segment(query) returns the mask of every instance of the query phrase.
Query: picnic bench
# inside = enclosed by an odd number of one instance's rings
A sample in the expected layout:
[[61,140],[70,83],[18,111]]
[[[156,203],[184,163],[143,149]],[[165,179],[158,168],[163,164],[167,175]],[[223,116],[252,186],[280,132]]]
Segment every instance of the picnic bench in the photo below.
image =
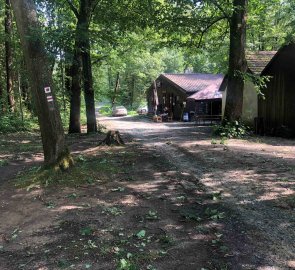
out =
[[208,122],[212,124],[215,123],[220,123],[222,119],[222,115],[195,115],[195,120],[196,124],[200,125],[201,124],[206,124]]

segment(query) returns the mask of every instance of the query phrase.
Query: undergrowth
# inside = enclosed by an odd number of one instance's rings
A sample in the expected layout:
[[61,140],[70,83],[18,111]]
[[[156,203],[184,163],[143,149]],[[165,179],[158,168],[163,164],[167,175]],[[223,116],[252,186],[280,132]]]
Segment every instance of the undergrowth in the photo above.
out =
[[219,136],[223,138],[242,138],[250,134],[250,128],[243,123],[244,122],[234,121],[231,122],[227,121],[222,121],[224,122],[220,125],[214,126],[213,129],[213,134],[217,136]]
[[24,131],[30,131],[38,128],[37,119],[33,117],[25,117],[23,121],[20,116],[15,114],[10,113],[8,114],[1,115],[0,128],[0,133],[10,133]]
[[28,190],[44,187],[66,186],[71,187],[75,187],[83,185],[93,185],[97,184],[102,183],[110,179],[110,175],[114,175],[120,170],[119,163],[110,156],[106,157],[98,157],[96,156],[90,157],[79,155],[75,160],[75,165],[69,171],[64,171],[57,169],[52,168],[46,169],[40,166],[38,167],[34,167],[27,171],[19,175],[16,180],[16,186],[20,188],[25,188]]

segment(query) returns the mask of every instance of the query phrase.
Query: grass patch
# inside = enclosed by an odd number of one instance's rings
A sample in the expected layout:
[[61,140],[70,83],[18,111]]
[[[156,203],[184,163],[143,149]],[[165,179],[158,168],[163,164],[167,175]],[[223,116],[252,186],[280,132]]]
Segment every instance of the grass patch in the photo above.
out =
[[8,161],[6,160],[4,160],[0,159],[0,167],[4,167],[4,166],[8,165]]
[[289,208],[293,208],[294,210],[295,206],[295,196],[293,196],[295,195],[291,196],[286,199],[286,203],[291,207]]
[[0,133],[8,133],[24,131],[29,131],[34,129],[38,129],[38,125],[37,118],[29,114],[25,114],[24,120],[21,119],[20,115],[15,114],[11,113],[8,113],[1,116],[0,127]]
[[138,116],[138,113],[134,110],[130,110],[132,111],[128,111],[128,115],[131,116]]
[[0,135],[0,151],[3,155],[4,153],[11,154],[30,153],[32,152],[34,153],[42,151],[42,145],[40,135],[36,133],[20,132],[15,133],[1,134]]
[[64,172],[64,171],[52,169],[44,169],[41,167],[34,167],[27,171],[19,175],[16,180],[16,186],[21,188],[25,188],[28,190],[41,187],[62,186],[76,187],[82,185],[94,185],[100,183],[106,182],[111,178],[110,176],[115,174],[120,171],[120,164],[118,164],[112,159],[116,156],[100,157],[93,157],[79,156],[76,160],[76,165],[69,170]]

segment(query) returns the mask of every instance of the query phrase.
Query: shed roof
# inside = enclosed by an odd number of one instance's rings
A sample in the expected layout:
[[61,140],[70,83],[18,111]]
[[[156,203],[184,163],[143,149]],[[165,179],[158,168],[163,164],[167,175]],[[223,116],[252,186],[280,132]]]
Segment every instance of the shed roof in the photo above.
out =
[[213,84],[204,89],[199,91],[192,95],[188,97],[188,99],[195,100],[204,100],[217,99],[221,99],[222,97],[222,93],[223,92],[219,91],[220,87],[221,84]]
[[172,83],[180,88],[188,94],[192,94],[196,92],[202,91],[206,90],[211,92],[216,90],[215,89],[218,91],[223,81],[224,77],[224,75],[218,74],[209,74],[197,73],[194,73],[190,74],[162,74],[162,76]]
[[267,65],[262,72],[261,75],[267,75],[268,70],[271,68],[274,63],[277,65],[279,64],[280,68],[282,63],[287,67],[288,70],[293,69],[295,60],[295,53],[294,55],[295,47],[295,42],[291,42],[291,43],[285,45],[280,48]]
[[256,75],[260,75],[265,68],[275,55],[278,52],[276,51],[258,51],[256,52],[249,52],[246,54],[246,58],[248,65],[249,70],[254,74]]

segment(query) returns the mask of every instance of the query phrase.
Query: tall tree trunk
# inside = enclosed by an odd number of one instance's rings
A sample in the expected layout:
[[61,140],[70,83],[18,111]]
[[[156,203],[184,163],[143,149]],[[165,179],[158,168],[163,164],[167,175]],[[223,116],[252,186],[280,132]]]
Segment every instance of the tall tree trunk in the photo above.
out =
[[72,84],[71,75],[71,64],[69,64],[70,62],[68,58],[67,52],[66,54],[65,52],[65,90],[68,96],[70,94],[71,90],[71,82]]
[[66,97],[65,80],[65,54],[60,49],[60,74],[61,72],[60,84],[62,92],[62,98],[63,110],[64,116],[66,113]]
[[[89,28],[90,21],[94,6],[95,1],[87,0],[80,0],[80,5],[79,12],[72,4],[70,6],[77,18],[75,50],[75,54],[74,58],[77,65],[72,72],[71,111],[70,126],[69,132],[72,133],[80,132],[80,110],[81,102],[80,98],[81,90],[81,75],[83,79],[84,94],[86,108],[87,126],[87,132],[96,132],[97,128],[95,112],[95,107],[93,83],[92,70],[90,51]],[[82,75],[80,72],[82,66]]]
[[135,93],[136,79],[135,75],[132,75],[131,84],[131,88],[130,86],[131,91],[130,96],[130,105],[131,109],[133,108],[134,100]]
[[21,86],[21,82],[20,75],[18,72],[18,84],[19,100],[20,110],[22,122],[24,122],[24,118],[23,107],[22,95]]
[[70,101],[70,116],[69,129],[69,133],[81,133],[81,125],[80,121],[81,109],[81,91],[82,69],[82,60],[81,53],[80,36],[82,31],[81,28],[81,21],[79,20],[77,21],[76,32],[75,43],[73,60],[71,70],[71,74],[72,80],[71,78]]
[[28,110],[32,113],[34,113],[33,107],[32,104],[31,96],[29,92],[29,88],[28,79],[22,72],[21,77],[21,87],[22,99],[24,103],[24,104]]
[[50,166],[55,165],[59,165],[64,168],[71,166],[73,162],[65,142],[64,132],[58,107],[53,91],[53,86],[52,75],[50,71],[50,64],[46,55],[40,26],[38,21],[35,4],[34,4],[33,0],[11,0],[12,5],[16,19],[21,42],[29,75],[33,95],[35,103],[41,132],[44,154],[45,165]]
[[86,110],[87,124],[87,132],[89,133],[93,132],[97,132],[97,128],[95,110],[95,101],[93,85],[92,68],[91,58],[90,51],[89,26],[95,1],[89,0],[80,0],[80,8],[79,17],[81,24],[82,31],[80,36],[81,40],[81,48],[82,58],[83,72],[84,94]]
[[11,44],[12,36],[12,18],[11,5],[10,0],[6,0],[5,13],[5,53],[6,73],[6,83],[7,95],[9,110],[13,112],[15,111],[15,102],[13,88],[12,67],[13,63],[12,50]]
[[0,85],[0,116],[1,114],[1,113],[5,111],[5,109],[3,101],[3,88],[1,82]]
[[228,81],[228,85],[226,101],[225,112],[225,119],[228,121],[232,121],[239,120],[242,115],[243,99],[243,95],[244,83],[242,75],[247,71],[247,65],[245,57],[246,33],[246,22],[247,0],[233,0],[233,4],[234,10],[231,18],[230,25],[230,45],[229,60]]
[[93,132],[97,132],[97,128],[95,110],[95,99],[93,85],[92,68],[90,52],[90,50],[89,29],[88,28],[86,34],[85,32],[85,37],[83,49],[82,54],[83,72],[84,92],[85,103],[86,107],[87,125],[87,131],[88,133]]
[[114,107],[116,102],[117,95],[119,90],[120,84],[120,72],[118,72],[117,75],[116,80],[115,87],[112,99],[112,107]]

